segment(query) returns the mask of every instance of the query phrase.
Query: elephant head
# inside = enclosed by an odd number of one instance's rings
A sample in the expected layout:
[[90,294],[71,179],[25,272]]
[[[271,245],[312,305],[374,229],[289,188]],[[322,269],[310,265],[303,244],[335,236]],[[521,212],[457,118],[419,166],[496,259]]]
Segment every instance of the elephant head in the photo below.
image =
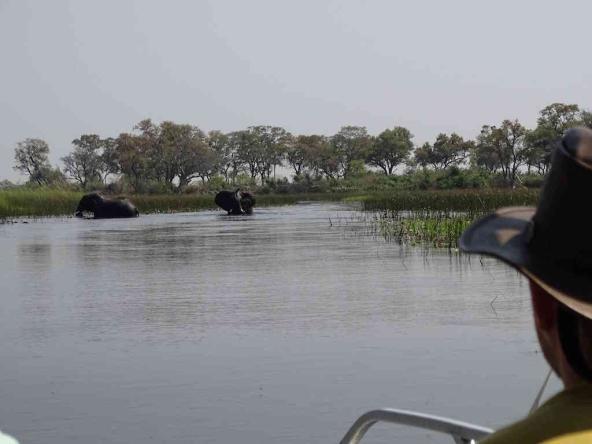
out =
[[75,215],[78,217],[83,217],[83,212],[89,212],[96,213],[98,208],[103,204],[104,200],[102,196],[97,193],[91,193],[82,197],[77,207]]
[[242,192],[240,192],[240,195],[239,200],[242,211],[246,214],[252,214],[253,210],[253,206],[254,207],[256,202],[254,197],[250,192],[246,191]]

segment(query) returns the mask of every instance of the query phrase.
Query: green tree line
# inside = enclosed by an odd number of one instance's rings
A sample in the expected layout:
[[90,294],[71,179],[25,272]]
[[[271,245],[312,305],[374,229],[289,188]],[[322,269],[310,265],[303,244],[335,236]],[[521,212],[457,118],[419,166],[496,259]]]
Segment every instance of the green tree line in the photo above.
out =
[[490,174],[501,175],[508,186],[515,186],[522,172],[544,175],[549,168],[553,146],[567,128],[578,126],[592,126],[592,113],[574,104],[555,103],[541,109],[535,129],[528,129],[517,120],[504,119],[501,123],[484,125],[475,139],[466,139],[455,133],[438,135],[433,142],[415,146],[412,132],[398,125],[373,136],[363,126],[343,126],[335,135],[294,135],[279,126],[254,126],[228,133],[213,131],[206,133],[196,126],[167,121],[157,124],[148,119],[138,123],[131,132],[103,138],[95,134],[84,134],[72,141],[73,150],[62,159],[63,168],[52,167],[48,159],[49,147],[45,141],[38,139],[26,139],[15,146],[15,169],[26,175],[31,183],[45,186],[70,180],[85,190],[122,181],[135,192],[143,192],[149,184],[156,184],[164,191],[182,191],[196,180],[206,183],[217,177],[230,185],[247,176],[252,183],[263,184],[275,177],[277,167],[290,168],[296,181],[304,176],[332,180],[358,176],[369,170],[379,171],[388,176],[415,169],[441,171],[451,167],[475,169]]

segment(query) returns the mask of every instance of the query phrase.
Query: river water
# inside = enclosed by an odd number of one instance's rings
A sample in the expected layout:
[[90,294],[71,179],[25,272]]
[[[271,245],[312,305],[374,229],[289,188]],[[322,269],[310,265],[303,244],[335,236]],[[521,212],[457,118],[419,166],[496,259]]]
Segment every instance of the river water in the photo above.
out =
[[[0,428],[26,443],[321,443],[337,443],[357,416],[370,408],[395,407],[448,416],[493,427],[526,414],[547,370],[532,331],[527,283],[513,271],[495,261],[400,246],[371,236],[358,226],[350,206],[316,203],[258,209],[252,217],[229,217],[214,211],[166,215],[147,215],[131,220],[48,219],[0,227]],[[378,425],[368,433],[365,443],[402,442],[453,442],[447,438],[405,428]],[[548,393],[558,388],[555,380]]]

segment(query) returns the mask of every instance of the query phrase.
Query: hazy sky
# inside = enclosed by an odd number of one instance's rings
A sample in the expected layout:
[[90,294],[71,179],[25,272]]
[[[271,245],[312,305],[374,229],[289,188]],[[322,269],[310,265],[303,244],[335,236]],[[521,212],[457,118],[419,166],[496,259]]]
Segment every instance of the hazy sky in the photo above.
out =
[[344,124],[366,125],[372,134],[397,124],[410,128],[417,144],[434,138],[437,133],[454,131],[473,138],[483,123],[498,123],[505,118],[517,118],[531,127],[542,107],[556,101],[577,103],[585,108],[592,107],[592,55],[590,49],[592,3],[563,1],[372,1],[270,0],[156,1],[96,0],[48,1],[0,0],[0,178],[18,179],[12,168],[14,143],[30,136],[48,140],[54,164],[71,149],[70,141],[84,132],[114,137],[144,118],[192,123],[205,130],[234,130],[257,124],[276,124],[296,133],[334,134]]

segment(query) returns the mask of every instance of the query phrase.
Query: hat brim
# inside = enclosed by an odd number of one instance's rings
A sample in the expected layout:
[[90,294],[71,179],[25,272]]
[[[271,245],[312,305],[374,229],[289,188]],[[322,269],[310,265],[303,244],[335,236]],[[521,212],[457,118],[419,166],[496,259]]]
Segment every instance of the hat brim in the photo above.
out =
[[502,209],[473,223],[462,235],[459,241],[459,246],[462,251],[492,256],[502,260],[536,283],[560,302],[577,312],[586,317],[592,319],[592,278],[589,273],[581,272],[557,264],[548,258],[542,257],[531,251],[528,246],[532,218],[537,208],[529,207],[511,207]]

